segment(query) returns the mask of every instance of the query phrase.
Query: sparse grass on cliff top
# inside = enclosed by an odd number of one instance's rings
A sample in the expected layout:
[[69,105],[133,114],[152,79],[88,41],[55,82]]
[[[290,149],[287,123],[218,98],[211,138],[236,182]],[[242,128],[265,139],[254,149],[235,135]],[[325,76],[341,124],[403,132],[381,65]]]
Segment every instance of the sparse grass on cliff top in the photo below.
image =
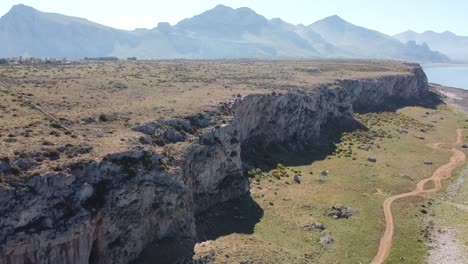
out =
[[[234,99],[241,95],[281,92],[314,89],[318,84],[332,83],[339,79],[375,78],[380,76],[408,74],[411,67],[398,62],[372,61],[344,61],[185,61],[95,62],[60,65],[41,64],[29,65],[0,66],[0,157],[13,157],[15,153],[41,149],[45,140],[53,145],[86,143],[93,147],[93,151],[80,155],[79,159],[99,159],[110,153],[128,150],[138,142],[136,133],[131,128],[146,121],[183,116],[214,109],[224,102]],[[47,172],[72,159],[63,156],[57,161],[44,164],[36,168],[36,172]],[[32,108],[29,102],[36,104],[45,112],[58,119],[60,124],[69,128],[73,132],[68,134],[36,109]],[[310,69],[320,69],[311,73]]]
[[[370,130],[344,134],[335,152],[323,160],[288,168],[289,173],[288,177],[258,179],[253,182],[251,190],[254,199],[264,211],[263,216],[255,226],[253,235],[227,235],[209,243],[218,249],[215,254],[216,263],[235,263],[250,259],[263,259],[267,264],[281,259],[289,263],[369,263],[376,252],[384,226],[382,207],[383,200],[391,195],[411,190],[420,179],[430,176],[435,168],[448,161],[449,153],[444,151],[435,151],[425,145],[431,142],[454,142],[459,119],[450,109],[444,107],[434,110],[417,107],[407,107],[395,113],[366,114],[357,116]],[[424,219],[427,215],[421,211],[423,205],[427,206],[427,200],[416,198],[402,200],[395,204],[394,211],[396,224],[394,246],[387,263],[423,263],[427,256],[427,249],[424,236]],[[348,219],[335,219],[327,215],[328,210],[337,203],[351,207],[358,212]],[[302,152],[295,155],[281,156],[282,162],[286,166],[299,160],[307,160]],[[334,242],[327,246],[320,244],[319,239],[329,234],[333,236]],[[306,229],[312,223],[322,223],[325,227],[324,231]],[[296,171],[301,171],[301,184],[296,184],[292,177]],[[433,161],[433,165],[426,165],[422,162],[427,158]],[[370,156],[376,157],[377,162],[370,162],[366,159]],[[371,145],[368,152],[360,147],[365,144]],[[320,175],[323,169],[330,171],[327,176]],[[230,258],[224,257],[226,251]],[[380,131],[384,134],[375,133]]]

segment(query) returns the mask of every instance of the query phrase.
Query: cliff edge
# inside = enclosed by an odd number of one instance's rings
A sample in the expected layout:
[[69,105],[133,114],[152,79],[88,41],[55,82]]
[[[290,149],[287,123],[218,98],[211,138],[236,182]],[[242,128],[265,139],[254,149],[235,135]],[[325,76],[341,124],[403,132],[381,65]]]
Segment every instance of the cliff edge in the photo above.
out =
[[262,145],[286,143],[297,146],[317,139],[326,124],[346,124],[353,119],[354,111],[370,111],[401,103],[420,103],[430,97],[426,75],[418,65],[411,65],[408,73],[394,74],[372,78],[345,79],[319,85],[315,88],[263,93],[253,93],[222,102],[216,109],[179,117],[150,121],[131,127],[139,137],[139,144],[125,151],[107,154],[101,158],[75,161],[65,164],[63,170],[40,173],[23,180],[13,180],[14,164],[18,164],[19,157],[5,157],[0,162],[0,170],[4,176],[0,188],[0,263],[127,263],[136,259],[145,248],[152,242],[166,238],[196,238],[195,216],[215,205],[249,193],[249,180],[244,171],[243,151],[254,144]]

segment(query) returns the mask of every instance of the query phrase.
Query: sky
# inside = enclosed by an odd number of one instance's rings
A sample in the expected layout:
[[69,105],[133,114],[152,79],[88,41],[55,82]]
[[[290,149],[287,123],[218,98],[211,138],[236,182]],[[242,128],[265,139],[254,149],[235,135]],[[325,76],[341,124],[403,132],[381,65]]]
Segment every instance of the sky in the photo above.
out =
[[223,4],[234,8],[247,7],[268,18],[279,17],[288,22],[295,24],[301,23],[307,25],[325,17],[335,14],[352,23],[392,35],[405,31],[409,29],[419,32],[430,30],[441,32],[448,30],[460,35],[468,36],[468,0],[287,0],[233,0],[229,1],[215,0],[98,0],[0,0],[0,15],[5,14],[13,5],[22,3],[42,11],[86,18],[94,22],[120,29],[151,28],[157,26],[158,22],[167,22],[174,24],[183,19],[196,15],[214,7],[218,4]]

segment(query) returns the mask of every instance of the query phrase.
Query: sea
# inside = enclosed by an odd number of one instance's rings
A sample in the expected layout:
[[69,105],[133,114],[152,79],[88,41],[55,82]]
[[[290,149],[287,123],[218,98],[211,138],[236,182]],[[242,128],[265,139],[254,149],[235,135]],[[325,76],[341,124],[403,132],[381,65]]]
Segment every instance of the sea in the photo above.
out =
[[467,90],[468,90],[468,65],[460,66],[451,65],[449,66],[443,66],[423,65],[423,68],[428,78],[429,82],[451,87],[461,88]]

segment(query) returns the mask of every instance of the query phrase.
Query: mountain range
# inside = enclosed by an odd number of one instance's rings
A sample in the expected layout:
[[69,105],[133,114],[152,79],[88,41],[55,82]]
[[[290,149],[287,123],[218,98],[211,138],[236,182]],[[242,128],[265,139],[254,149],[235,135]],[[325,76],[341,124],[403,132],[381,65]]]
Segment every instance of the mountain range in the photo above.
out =
[[[121,58],[134,57],[141,59],[228,59],[247,58],[270,59],[308,59],[333,58],[394,59],[421,62],[449,62],[449,56],[453,60],[466,58],[460,55],[464,51],[451,50],[448,44],[431,45],[442,41],[425,41],[405,33],[394,37],[350,23],[337,16],[327,17],[308,26],[290,24],[278,18],[268,20],[247,7],[235,9],[221,5],[191,18],[184,19],[175,25],[160,23],[154,29],[138,29],[131,31],[117,29],[101,25],[82,18],[72,17],[59,14],[42,12],[28,6],[19,4],[12,7],[10,11],[0,18],[0,57],[44,57],[78,59],[86,57],[96,57],[113,56]],[[437,47],[447,47],[450,52],[444,49],[430,49]]]
[[468,62],[468,36],[459,36],[449,31],[439,33],[432,31],[426,31],[422,33],[418,33],[413,31],[407,31],[394,36],[396,38],[403,42],[411,41],[415,41],[417,43],[427,43],[430,47],[447,55],[452,61],[457,62]]

